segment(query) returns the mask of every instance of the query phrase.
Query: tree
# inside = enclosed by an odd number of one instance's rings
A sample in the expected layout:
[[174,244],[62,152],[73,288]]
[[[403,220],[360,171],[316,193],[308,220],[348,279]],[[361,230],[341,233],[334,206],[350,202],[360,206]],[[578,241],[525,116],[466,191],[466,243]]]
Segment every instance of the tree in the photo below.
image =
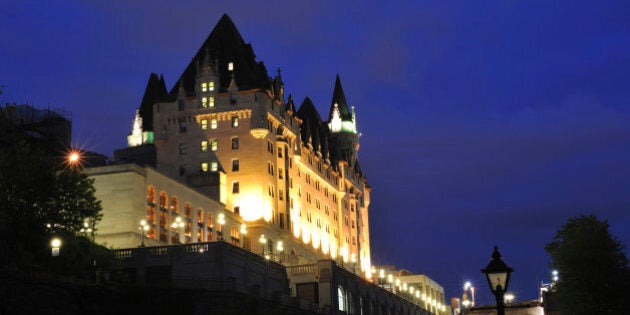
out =
[[5,256],[0,261],[18,266],[45,263],[50,237],[54,234],[62,233],[68,235],[79,232],[86,220],[91,227],[100,218],[101,204],[95,197],[92,182],[78,167],[68,167],[61,162],[65,159],[65,154],[57,141],[41,133],[36,133],[15,121],[10,112],[10,104],[0,110],[0,256]]
[[550,267],[559,271],[559,279],[554,297],[564,314],[626,314],[630,309],[630,304],[626,296],[630,289],[630,271],[629,262],[625,252],[625,246],[615,237],[609,233],[609,225],[607,221],[599,221],[595,215],[583,215],[576,217],[570,218],[557,232],[553,240],[545,248],[551,259]]

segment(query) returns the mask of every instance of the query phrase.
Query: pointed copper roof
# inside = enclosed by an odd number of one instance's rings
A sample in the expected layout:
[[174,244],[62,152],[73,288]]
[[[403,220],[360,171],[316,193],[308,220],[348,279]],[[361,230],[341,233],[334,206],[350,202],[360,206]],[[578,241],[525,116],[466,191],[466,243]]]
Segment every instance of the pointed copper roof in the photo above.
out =
[[218,74],[220,79],[219,86],[219,91],[225,91],[229,85],[231,80],[231,73],[228,69],[228,63],[233,61],[236,85],[242,90],[268,87],[270,80],[267,74],[267,70],[262,62],[256,62],[256,57],[250,44],[245,43],[240,33],[229,16],[224,14],[199,49],[187,67],[174,85],[170,92],[171,97],[177,94],[180,82],[183,80],[183,86],[187,95],[194,95],[194,86],[197,69],[197,63],[202,63],[208,52],[210,55],[210,59],[213,63],[218,61]]
[[143,131],[153,131],[153,122],[152,118],[153,110],[153,104],[163,99],[167,94],[167,92],[163,77],[161,76],[158,78],[157,74],[151,73],[149,77],[141,103],[139,110],[139,113],[142,118],[143,122]]
[[340,80],[339,76],[337,73],[334,90],[329,112],[329,121],[331,120],[335,104],[337,104],[339,109],[342,120],[352,120],[352,114],[348,107],[344,92]]

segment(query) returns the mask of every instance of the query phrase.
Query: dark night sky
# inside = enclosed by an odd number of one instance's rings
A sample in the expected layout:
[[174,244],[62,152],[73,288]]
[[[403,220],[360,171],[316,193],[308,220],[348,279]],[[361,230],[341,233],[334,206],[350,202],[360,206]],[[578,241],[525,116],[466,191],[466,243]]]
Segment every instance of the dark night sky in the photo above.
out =
[[254,3],[230,0],[225,6],[211,1],[164,2],[160,1],[3,1],[0,17],[0,83],[5,85],[0,101],[32,104],[38,107],[64,108],[72,113],[74,144],[109,155],[126,144],[125,140],[150,72],[163,73],[169,89],[224,12],[229,15],[271,73],[281,66],[287,90],[300,102],[309,95],[322,114],[327,113],[336,73],[340,74],[348,101],[356,106],[359,131],[363,133],[360,154],[362,167],[373,189],[370,213],[373,262],[391,264],[430,276],[445,287],[447,297],[460,295],[463,281],[472,280],[482,302],[491,302],[489,290],[480,271],[489,261],[493,245],[498,245],[507,263],[516,270],[511,287],[518,299],[536,298],[538,282],[548,279],[547,257],[544,246],[568,217],[589,212],[609,221],[613,235],[630,244],[630,1],[542,1],[524,0],[470,1],[395,1],[395,5],[380,1],[271,1]]

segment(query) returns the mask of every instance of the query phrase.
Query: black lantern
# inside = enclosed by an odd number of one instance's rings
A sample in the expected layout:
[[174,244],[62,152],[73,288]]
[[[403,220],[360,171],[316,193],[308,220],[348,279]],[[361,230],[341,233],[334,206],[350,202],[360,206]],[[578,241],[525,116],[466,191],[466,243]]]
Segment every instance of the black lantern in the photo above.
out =
[[485,274],[492,292],[495,296],[497,305],[497,315],[505,315],[504,295],[508,287],[511,274],[514,270],[506,264],[501,258],[501,255],[498,250],[497,246],[494,246],[494,250],[492,255],[492,259],[487,266],[480,271]]

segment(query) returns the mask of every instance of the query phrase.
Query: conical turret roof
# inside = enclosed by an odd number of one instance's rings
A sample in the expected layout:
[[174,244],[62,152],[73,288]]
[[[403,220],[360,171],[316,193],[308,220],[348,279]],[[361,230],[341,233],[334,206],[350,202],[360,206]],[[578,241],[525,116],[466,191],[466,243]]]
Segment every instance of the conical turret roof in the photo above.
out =
[[330,121],[333,115],[334,107],[336,103],[340,113],[341,119],[345,121],[352,120],[352,114],[348,107],[344,92],[341,84],[339,75],[337,73],[333,95],[330,107],[328,120]]
[[216,62],[218,67],[217,71],[220,79],[218,87],[219,91],[226,91],[229,85],[232,77],[232,72],[228,70],[228,63],[233,62],[234,66],[234,75],[236,84],[240,90],[245,90],[268,87],[270,80],[267,74],[267,70],[262,62],[256,62],[256,57],[250,44],[245,43],[240,33],[229,16],[225,13],[197,52],[187,67],[174,85],[170,92],[171,97],[177,94],[180,84],[183,80],[183,87],[187,95],[194,95],[195,87],[194,87],[197,70],[197,63],[202,63],[208,52],[210,55],[210,59],[213,63]]
[[143,122],[143,127],[142,125],[144,131],[153,131],[153,104],[157,102],[162,100],[167,94],[167,92],[164,80],[161,75],[158,79],[158,75],[154,73],[151,73],[148,80],[143,98],[139,109],[139,113],[142,118]]

